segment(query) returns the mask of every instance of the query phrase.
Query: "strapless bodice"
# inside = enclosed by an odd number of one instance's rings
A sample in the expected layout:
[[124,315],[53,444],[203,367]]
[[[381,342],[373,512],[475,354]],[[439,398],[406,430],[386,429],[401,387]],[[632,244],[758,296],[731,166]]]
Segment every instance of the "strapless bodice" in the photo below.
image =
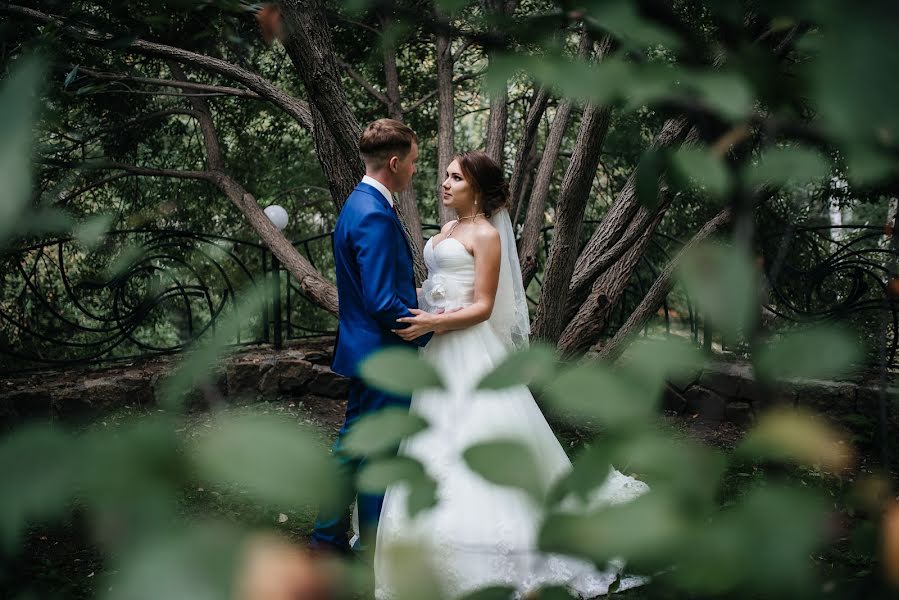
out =
[[445,310],[467,305],[473,303],[475,272],[475,260],[462,243],[454,238],[446,238],[435,245],[432,238],[426,243],[423,254],[429,277],[423,282],[419,302],[421,309],[431,313],[441,309]]

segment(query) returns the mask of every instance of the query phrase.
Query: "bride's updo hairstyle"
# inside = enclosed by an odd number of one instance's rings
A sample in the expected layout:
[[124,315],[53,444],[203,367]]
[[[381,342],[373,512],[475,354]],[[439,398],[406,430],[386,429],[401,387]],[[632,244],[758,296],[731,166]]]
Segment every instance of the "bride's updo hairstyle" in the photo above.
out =
[[460,168],[465,178],[474,189],[479,200],[478,209],[484,212],[488,219],[497,211],[509,205],[509,187],[501,168],[489,155],[482,151],[476,150],[461,153],[453,157],[459,162]]

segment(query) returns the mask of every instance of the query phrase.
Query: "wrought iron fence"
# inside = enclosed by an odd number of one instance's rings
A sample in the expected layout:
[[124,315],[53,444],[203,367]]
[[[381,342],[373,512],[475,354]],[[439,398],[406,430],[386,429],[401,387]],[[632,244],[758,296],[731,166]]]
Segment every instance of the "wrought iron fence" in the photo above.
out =
[[[100,246],[90,251],[71,237],[48,241],[3,254],[0,264],[0,372],[12,372],[41,366],[93,363],[177,352],[216,327],[223,310],[245,289],[264,278],[273,277],[280,284],[278,293],[259,315],[240,324],[234,332],[233,343],[242,345],[274,341],[280,346],[283,337],[294,338],[333,333],[337,322],[330,314],[313,304],[291,279],[284,276],[270,252],[259,243],[227,237],[182,231],[156,230],[123,230],[109,232]],[[327,276],[331,270],[331,233],[301,239],[293,245]]]
[[[336,319],[311,301],[262,244],[234,238],[181,231],[127,230],[110,232],[100,246],[89,251],[70,237],[48,241],[3,254],[0,265],[0,372],[11,372],[40,366],[103,362],[179,351],[217,326],[218,318],[241,290],[266,277],[278,282],[271,301],[260,314],[241,323],[233,338],[233,344],[273,343],[279,347],[286,340],[334,333]],[[766,325],[779,331],[822,321],[849,322],[863,337],[876,341],[889,365],[895,366],[899,341],[899,315],[890,284],[898,254],[880,228],[864,226],[790,226],[759,239],[758,248],[767,277]],[[657,233],[611,317],[605,335],[612,335],[643,297],[664,266],[682,244],[677,238]],[[688,336],[696,342],[710,345],[714,334],[697,313],[687,293],[675,285],[664,302],[657,319],[645,326],[644,333],[659,330]],[[327,278],[334,279],[331,232],[294,241],[295,247]],[[538,272],[527,296],[534,305],[541,285]],[[551,228],[543,230],[542,265],[550,244]],[[426,232],[433,233],[438,226],[425,225]]]

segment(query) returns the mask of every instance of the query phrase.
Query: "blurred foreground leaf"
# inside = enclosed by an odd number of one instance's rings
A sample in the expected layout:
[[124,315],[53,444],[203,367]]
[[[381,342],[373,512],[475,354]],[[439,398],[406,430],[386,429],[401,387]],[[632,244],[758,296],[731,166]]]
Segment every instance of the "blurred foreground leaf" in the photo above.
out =
[[602,364],[583,364],[562,372],[556,379],[548,383],[544,389],[544,396],[549,405],[563,418],[582,425],[584,419],[595,421],[602,425],[614,428],[631,426],[647,422],[653,415],[658,399],[620,369],[614,370]]
[[334,463],[320,441],[312,432],[293,422],[274,417],[251,416],[223,418],[213,424],[213,429],[196,443],[192,457],[203,476],[215,483],[223,485],[236,485],[246,489],[259,501],[281,508],[298,508],[308,504],[332,504],[339,500],[341,486]]
[[830,170],[827,162],[817,151],[800,147],[786,148],[782,146],[769,149],[763,153],[756,164],[747,168],[746,177],[747,183],[757,186],[766,185],[781,186],[789,182],[797,184],[803,184],[821,180],[828,176]]
[[29,522],[37,520],[48,520],[58,518],[66,511],[75,489],[80,458],[80,448],[76,440],[54,429],[44,426],[31,426],[22,428],[10,434],[0,442],[0,472],[3,478],[3,491],[0,495],[0,542],[6,551],[13,550]]
[[676,584],[692,595],[728,597],[740,591],[758,597],[795,597],[813,588],[811,555],[824,540],[826,521],[825,505],[806,491],[779,487],[754,489],[736,506],[713,518],[684,540],[677,566],[668,575]]
[[343,440],[341,450],[352,455],[367,456],[389,452],[395,450],[403,439],[427,428],[427,423],[422,417],[410,413],[408,408],[388,407],[369,415],[365,415],[354,424]]
[[35,58],[27,58],[16,62],[11,75],[4,81],[0,90],[0,183],[0,248],[5,246],[10,237],[16,234],[25,219],[30,200],[33,142],[33,131],[40,102],[38,94],[44,71],[43,63]]
[[535,344],[526,350],[510,354],[504,361],[493,370],[482,378],[477,387],[478,389],[497,390],[522,385],[541,384],[553,376],[556,370],[557,357],[553,349],[545,344]]
[[672,556],[672,551],[688,529],[688,524],[670,501],[663,496],[650,493],[626,503],[603,508],[594,512],[582,515],[563,513],[552,513],[544,522],[539,535],[539,548],[544,551],[562,553],[591,560],[598,565],[604,565],[607,561],[620,557],[628,561],[632,561],[662,564]]
[[462,454],[467,465],[486,480],[497,485],[516,488],[524,491],[536,501],[541,503],[545,492],[535,457],[527,446],[517,440],[497,440],[480,443],[469,447]]
[[680,277],[687,290],[710,321],[717,327],[728,342],[736,341],[739,334],[747,332],[754,320],[758,303],[756,270],[746,253],[734,246],[714,244],[707,244],[696,249],[686,258],[680,271]]
[[818,328],[786,334],[779,340],[761,347],[756,353],[755,362],[759,375],[771,381],[792,378],[823,378],[832,379],[845,374],[861,359],[861,353],[856,337],[845,330],[833,327],[818,327]]
[[121,559],[109,581],[108,589],[101,595],[108,600],[156,600],[163,598],[174,600],[188,600],[222,598],[231,597],[231,589],[236,571],[241,538],[239,530],[218,524],[195,527],[180,532],[172,531],[159,531],[160,535],[130,549]]
[[230,343],[243,324],[261,313],[262,308],[271,297],[271,285],[264,283],[255,286],[245,293],[230,306],[218,321],[217,325],[211,336],[193,344],[183,358],[176,372],[165,380],[162,389],[162,405],[169,410],[182,409],[188,393],[198,386],[207,383],[213,369],[225,355],[236,350]]
[[842,436],[824,421],[821,417],[805,411],[782,409],[768,412],[761,417],[756,425],[746,436],[737,450],[741,455],[754,458],[780,460],[813,466],[820,466],[827,471],[839,472],[849,467],[854,460],[852,447],[846,443]]
[[359,473],[357,485],[360,491],[372,494],[381,494],[391,485],[400,482],[414,482],[426,477],[423,466],[417,461],[404,455],[367,462]]
[[392,394],[400,396],[410,396],[416,391],[429,388],[444,388],[444,384],[439,374],[432,365],[418,355],[416,351],[406,348],[397,347],[384,349],[373,354],[362,362],[359,369],[362,378],[371,386]]

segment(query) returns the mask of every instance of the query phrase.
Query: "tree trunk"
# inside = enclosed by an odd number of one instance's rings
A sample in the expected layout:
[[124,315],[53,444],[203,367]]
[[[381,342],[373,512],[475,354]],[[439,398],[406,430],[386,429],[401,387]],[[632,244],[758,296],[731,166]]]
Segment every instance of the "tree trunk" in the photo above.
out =
[[[485,152],[502,167],[504,160],[504,152],[507,130],[508,106],[508,88],[505,84],[500,90],[492,90],[489,95],[490,108],[485,141]],[[481,0],[484,10],[498,17],[503,17],[512,14],[517,4],[517,0]],[[504,39],[502,32],[497,32]],[[488,56],[488,62],[492,58]]]
[[[445,172],[454,154],[454,91],[453,84],[454,58],[452,52],[452,41],[449,33],[438,33],[436,37],[437,69],[438,101],[437,180],[436,201],[439,224],[442,225],[455,218],[454,211],[443,205],[440,187],[445,178]],[[440,14],[439,9],[435,9],[439,18]]]
[[601,348],[593,347],[593,351],[598,351],[598,359],[613,361],[617,359],[625,349],[630,339],[662,305],[673,285],[673,277],[687,255],[695,248],[704,242],[731,221],[732,212],[729,207],[720,212],[702,227],[698,233],[684,246],[665,268],[655,281],[646,295],[624,325],[619,329],[611,340]]
[[568,323],[558,341],[558,349],[564,355],[573,355],[585,352],[599,336],[605,327],[612,309],[616,306],[634,270],[643,256],[653,236],[654,231],[665,213],[661,210],[656,212],[648,227],[617,262],[597,279],[589,295],[572,320]]
[[[617,243],[625,233],[641,206],[636,195],[636,169],[630,176],[578,258],[574,269],[574,273],[569,287],[567,307],[565,312],[568,316],[581,305],[589,292],[591,285],[600,274],[602,268],[609,268],[608,260],[603,260],[605,252]],[[656,148],[671,147],[681,142],[690,127],[685,118],[667,120],[662,129],[653,141],[651,147]]]
[[604,106],[588,105],[585,109],[575,149],[564,178],[561,192],[556,208],[554,233],[532,332],[535,338],[554,345],[563,327],[563,315],[568,287],[575,266],[583,217],[599,161],[603,144],[610,120],[610,109]]
[[544,212],[554,169],[556,165],[560,146],[568,124],[573,103],[566,98],[558,105],[540,163],[535,176],[530,198],[527,207],[527,211],[519,244],[519,258],[522,269],[523,282],[526,287],[536,273],[538,264],[537,259],[541,237],[541,232],[545,222]]
[[319,0],[279,0],[285,22],[287,34],[284,45],[303,82],[309,98],[314,127],[314,138],[318,159],[327,178],[333,201],[338,210],[363,176],[364,170],[358,148],[358,142],[361,132],[359,125],[350,110],[342,84],[333,44],[324,12]]
[[[399,213],[411,243],[416,281],[418,284],[427,277],[427,272],[423,258],[423,248],[424,244],[421,219],[414,187],[410,185],[408,189],[396,194],[399,205]],[[405,122],[399,86],[399,79],[395,47],[391,45],[385,45],[384,52],[384,64],[388,113],[391,118],[401,122]],[[381,32],[386,32],[392,21],[389,16],[381,16]]]
[[541,120],[546,109],[549,97],[547,89],[542,85],[536,92],[532,100],[525,122],[524,130],[518,146],[510,180],[510,197],[511,201],[510,212],[513,220],[517,212],[517,203],[521,194],[521,189],[525,183],[525,178],[536,141],[537,134]]

